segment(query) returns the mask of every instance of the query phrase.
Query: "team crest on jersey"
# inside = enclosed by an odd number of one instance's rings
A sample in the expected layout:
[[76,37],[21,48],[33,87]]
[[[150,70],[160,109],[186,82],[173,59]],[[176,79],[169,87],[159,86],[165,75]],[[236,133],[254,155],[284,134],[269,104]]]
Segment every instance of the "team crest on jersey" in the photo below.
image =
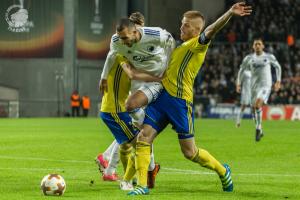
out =
[[148,46],[147,48],[147,51],[152,52],[155,48],[155,47],[151,45],[152,46]]
[[145,56],[141,56],[137,55],[138,56],[133,56],[133,60],[141,62],[147,61],[154,57],[154,55]]

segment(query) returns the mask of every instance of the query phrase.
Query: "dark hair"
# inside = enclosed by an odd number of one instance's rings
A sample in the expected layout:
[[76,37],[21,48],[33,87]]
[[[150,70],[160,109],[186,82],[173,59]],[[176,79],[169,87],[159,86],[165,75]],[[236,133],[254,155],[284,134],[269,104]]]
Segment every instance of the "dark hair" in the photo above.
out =
[[134,28],[135,26],[135,25],[132,21],[127,18],[121,18],[118,22],[116,26],[116,30],[119,32],[125,29],[126,28]]
[[262,37],[256,37],[253,39],[253,43],[256,41],[262,41],[260,42],[264,43],[264,41]]
[[143,14],[139,12],[134,12],[129,16],[129,20],[130,20],[134,23],[138,25],[139,25],[143,26],[145,22],[145,19]]

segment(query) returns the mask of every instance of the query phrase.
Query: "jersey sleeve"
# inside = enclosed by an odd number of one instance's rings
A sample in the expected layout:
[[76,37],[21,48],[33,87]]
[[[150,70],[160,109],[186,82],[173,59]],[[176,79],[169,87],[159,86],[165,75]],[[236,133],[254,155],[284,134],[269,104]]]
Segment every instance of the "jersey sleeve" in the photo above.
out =
[[113,35],[111,39],[110,45],[110,49],[105,61],[101,76],[101,79],[107,79],[108,74],[112,67],[116,58],[118,45],[117,46],[117,41],[119,40],[118,36],[114,35]]
[[162,30],[160,36],[161,34],[160,40],[162,47],[163,49],[164,47],[167,56],[169,57],[174,49],[175,49],[176,45],[175,39],[172,36],[168,31],[164,30]]
[[271,65],[275,68],[276,74],[276,79],[277,81],[281,81],[281,66],[274,55],[272,54],[270,54],[270,61]]
[[210,44],[210,40],[206,38],[204,32],[202,33],[195,39],[194,38],[192,44],[191,49],[192,51],[200,53],[202,52],[206,52]]

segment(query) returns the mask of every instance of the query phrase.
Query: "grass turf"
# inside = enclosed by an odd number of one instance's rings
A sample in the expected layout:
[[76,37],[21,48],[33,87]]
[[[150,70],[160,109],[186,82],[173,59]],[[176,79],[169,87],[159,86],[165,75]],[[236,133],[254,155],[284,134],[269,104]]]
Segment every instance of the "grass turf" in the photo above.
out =
[[[229,120],[211,120],[197,119],[195,123],[196,141],[199,147],[206,149],[222,163],[227,163],[231,166],[235,190],[232,194],[222,192],[218,176],[211,171],[203,168],[198,165],[187,160],[181,154],[176,134],[168,127],[155,141],[154,149],[156,161],[161,164],[161,170],[157,177],[155,189],[151,190],[149,196],[135,197],[133,199],[157,199],[161,200],[168,199],[251,199],[300,199],[300,152],[299,148],[300,130],[300,121],[295,122],[281,121],[263,121],[265,135],[260,142],[255,142],[253,121],[242,121],[242,126],[238,129],[234,127],[234,122]],[[104,151],[113,140],[112,136],[105,125],[97,118],[82,118],[78,119],[66,118],[36,119],[0,119],[0,199],[18,199],[22,200],[45,199],[54,198],[43,196],[39,188],[41,179],[48,173],[59,173],[65,178],[67,185],[66,193],[60,199],[130,199],[133,197],[127,197],[126,192],[118,190],[118,182],[103,182],[100,178],[94,159],[98,153]],[[121,166],[117,170],[122,173]]]

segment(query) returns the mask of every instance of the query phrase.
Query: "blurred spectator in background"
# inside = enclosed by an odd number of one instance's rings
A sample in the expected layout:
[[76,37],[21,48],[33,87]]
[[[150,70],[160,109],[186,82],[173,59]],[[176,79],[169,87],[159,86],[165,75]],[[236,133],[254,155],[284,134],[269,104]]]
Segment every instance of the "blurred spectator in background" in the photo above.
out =
[[86,94],[82,97],[81,102],[83,112],[83,116],[86,117],[88,116],[88,114],[90,107],[90,100],[89,96],[87,96]]
[[74,90],[72,94],[70,99],[71,101],[72,117],[76,117],[74,116],[79,117],[80,115],[80,98],[79,94],[77,90]]

